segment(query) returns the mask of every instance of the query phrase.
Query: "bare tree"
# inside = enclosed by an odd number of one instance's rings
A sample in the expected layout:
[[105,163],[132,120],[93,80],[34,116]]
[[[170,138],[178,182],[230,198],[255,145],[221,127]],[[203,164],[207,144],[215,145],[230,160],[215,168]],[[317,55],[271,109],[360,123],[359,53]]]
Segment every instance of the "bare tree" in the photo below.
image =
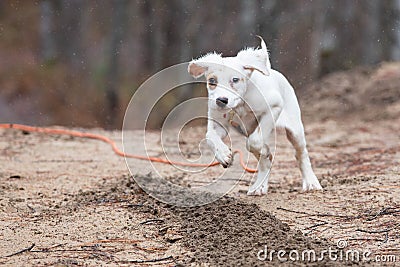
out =
[[54,10],[55,22],[57,29],[56,33],[57,47],[57,57],[64,62],[71,66],[71,70],[77,71],[82,59],[82,46],[81,40],[82,36],[81,29],[81,19],[82,19],[85,2],[77,0],[54,0]]
[[241,40],[245,40],[249,39],[250,35],[259,34],[257,31],[256,22],[257,24],[257,19],[256,15],[258,10],[256,1],[241,1],[240,12],[240,24],[239,31],[240,29],[240,34],[239,36]]
[[54,4],[56,2],[49,0],[44,0],[40,2],[40,26],[41,48],[41,55],[42,59],[46,62],[56,59],[56,42],[54,36],[54,29],[53,29],[55,21],[54,18],[55,13]]
[[368,1],[363,1],[359,3],[360,30],[362,31],[362,37],[360,41],[362,42],[362,54],[360,63],[365,64],[374,64],[378,63],[382,53],[381,46],[382,46],[380,37],[382,28],[380,16],[381,16],[382,1],[376,0],[372,0]]
[[394,9],[395,13],[394,24],[394,43],[391,50],[391,58],[394,60],[400,60],[400,0],[394,0]]
[[321,72],[321,62],[322,44],[324,36],[323,35],[325,28],[327,14],[329,2],[322,0],[317,0],[312,7],[312,26],[310,48],[310,63],[309,61],[311,79],[318,78]]
[[382,27],[381,33],[382,55],[379,60],[400,60],[400,0],[387,0],[382,2],[381,13],[381,23]]
[[108,68],[106,76],[106,91],[107,107],[106,126],[109,128],[116,128],[116,120],[120,112],[119,108],[119,96],[118,89],[119,81],[118,83],[119,73],[119,57],[125,31],[126,14],[127,0],[114,0],[114,6],[112,14],[112,25],[110,35],[110,46],[108,54],[109,61],[108,64]]

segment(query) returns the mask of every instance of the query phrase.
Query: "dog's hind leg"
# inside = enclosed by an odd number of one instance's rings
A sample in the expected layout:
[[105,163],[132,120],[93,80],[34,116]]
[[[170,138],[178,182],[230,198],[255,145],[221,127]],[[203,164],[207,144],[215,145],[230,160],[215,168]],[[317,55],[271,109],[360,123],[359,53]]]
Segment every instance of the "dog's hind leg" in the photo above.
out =
[[261,118],[258,126],[252,134],[248,137],[247,142],[247,149],[255,155],[258,159],[258,171],[256,180],[252,186],[251,185],[246,195],[263,195],[267,194],[268,188],[268,183],[272,162],[273,156],[271,150],[270,141],[271,133],[274,131],[276,118],[278,118],[282,110],[280,106],[276,105],[270,109],[271,112],[265,115]]
[[268,180],[272,163],[272,156],[269,143],[271,135],[275,128],[275,123],[279,117],[282,111],[282,104],[283,102],[281,98],[276,95],[269,104],[269,111],[260,118],[258,125],[254,132],[248,137],[247,144],[247,149],[255,155],[259,159],[257,177],[255,183],[248,189],[247,195],[263,195],[267,193],[268,189]]
[[306,146],[306,142],[305,138],[304,129],[300,118],[297,120],[291,120],[289,124],[286,125],[286,134],[288,139],[296,150],[296,154],[295,155],[302,175],[303,183],[303,190],[307,191],[308,190],[321,190],[322,188],[316,176],[313,171],[308,153]]
[[272,156],[269,145],[265,143],[258,127],[255,132],[251,134],[247,140],[247,149],[259,160],[258,167],[258,171],[257,175],[256,180],[252,186],[248,189],[247,195],[263,195],[267,194],[268,188],[268,182],[272,161]]

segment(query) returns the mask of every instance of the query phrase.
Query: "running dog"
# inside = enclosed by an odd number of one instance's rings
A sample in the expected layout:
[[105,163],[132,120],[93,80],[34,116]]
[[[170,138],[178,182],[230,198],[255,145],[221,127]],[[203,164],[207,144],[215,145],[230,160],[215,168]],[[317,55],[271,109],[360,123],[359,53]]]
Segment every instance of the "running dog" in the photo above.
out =
[[272,162],[271,145],[271,134],[276,127],[284,128],[288,139],[296,150],[296,156],[303,180],[303,190],[321,190],[322,188],[312,168],[307,149],[303,125],[299,105],[293,88],[286,78],[279,72],[271,68],[267,47],[261,36],[261,48],[249,48],[242,50],[234,57],[224,57],[214,52],[189,62],[188,71],[195,79],[204,75],[207,81],[208,97],[208,121],[206,138],[208,144],[214,152],[216,158],[225,169],[232,164],[233,156],[231,149],[222,140],[227,136],[229,127],[233,127],[246,136],[246,147],[258,160],[258,169],[256,181],[248,190],[247,195],[263,195],[267,193],[268,187],[268,179]]

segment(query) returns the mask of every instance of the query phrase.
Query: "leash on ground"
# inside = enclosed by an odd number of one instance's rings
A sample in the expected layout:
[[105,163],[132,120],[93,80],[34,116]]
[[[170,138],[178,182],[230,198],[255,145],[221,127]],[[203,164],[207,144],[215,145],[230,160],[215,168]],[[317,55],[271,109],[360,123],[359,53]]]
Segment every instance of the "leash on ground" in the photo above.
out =
[[[51,128],[39,127],[30,126],[21,124],[0,124],[0,128],[5,129],[14,129],[21,130],[27,132],[33,132],[49,134],[58,135],[63,135],[99,140],[109,144],[116,155],[123,157],[149,161],[154,162],[172,165],[176,165],[190,167],[210,167],[215,166],[221,164],[216,161],[209,164],[189,163],[185,162],[173,161],[157,157],[151,157],[133,154],[126,153],[120,150],[117,146],[115,142],[111,139],[103,135],[90,133],[71,130]],[[247,167],[243,159],[243,152],[240,150],[234,150],[233,154],[238,154],[240,159],[240,164],[245,171],[251,173],[257,172],[258,170]]]

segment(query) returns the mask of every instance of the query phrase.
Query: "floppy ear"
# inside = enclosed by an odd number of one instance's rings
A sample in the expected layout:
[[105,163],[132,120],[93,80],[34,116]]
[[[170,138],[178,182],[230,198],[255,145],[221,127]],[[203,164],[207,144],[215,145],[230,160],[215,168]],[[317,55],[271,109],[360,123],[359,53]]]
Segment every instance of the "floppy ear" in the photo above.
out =
[[199,65],[192,61],[193,62],[190,62],[188,66],[188,70],[189,74],[193,76],[193,77],[197,79],[198,78],[202,76],[207,71],[208,67]]
[[249,48],[241,51],[237,54],[237,58],[241,61],[245,70],[249,70],[251,76],[251,73],[255,70],[267,76],[270,75],[271,64],[270,63],[268,51],[265,43],[263,39],[259,36],[258,36],[261,40],[261,49]]
[[249,70],[250,72],[250,76],[251,74],[254,70],[256,70],[263,74],[264,75],[269,76],[270,74],[271,73],[267,70],[269,69],[259,68],[256,66],[250,65],[246,65],[242,67],[246,70]]
[[205,74],[213,64],[222,64],[222,59],[221,54],[218,54],[214,52],[215,53],[210,53],[197,59],[190,62],[188,66],[188,70],[189,74],[193,76],[194,78],[198,78]]

